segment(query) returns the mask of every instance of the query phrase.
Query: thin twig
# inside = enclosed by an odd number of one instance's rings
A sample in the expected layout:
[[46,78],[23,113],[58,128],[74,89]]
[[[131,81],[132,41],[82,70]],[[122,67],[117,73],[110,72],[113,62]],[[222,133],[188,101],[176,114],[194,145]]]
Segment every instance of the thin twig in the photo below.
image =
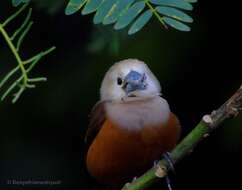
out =
[[10,93],[15,89],[15,86],[16,88],[18,84],[19,86],[19,84],[23,78],[23,76],[19,77],[5,92],[2,96],[1,99],[2,102],[9,94]]
[[57,48],[54,46],[50,48],[45,51],[43,51],[34,56],[27,60],[23,61],[24,64],[27,64],[34,61],[39,55],[41,53],[42,56],[44,56],[50,53]]
[[[223,121],[231,117],[237,116],[239,112],[242,108],[242,85],[229,100],[224,103],[221,107],[214,111],[209,115],[205,115],[196,127],[178,144],[172,152],[170,156],[174,163],[176,163],[191,152],[196,145],[202,140],[206,137],[215,129],[220,126]],[[169,169],[169,165],[165,159],[158,161],[158,164],[149,170],[144,174],[131,183],[127,183],[122,189],[125,190],[142,190],[146,188],[159,178],[165,177]]]
[[24,5],[17,11],[16,12],[6,19],[2,25],[2,27],[4,27],[13,20],[23,11],[24,11],[24,10],[28,5],[28,3],[27,3]]
[[47,81],[47,78],[45,77],[37,77],[39,78],[34,78],[27,80],[30,82],[43,82]]
[[11,37],[12,42],[18,34],[25,28],[29,21],[31,17],[32,9],[33,8],[30,8],[28,13],[24,21],[20,27],[19,26],[19,30],[18,28]]
[[12,103],[15,103],[24,91],[26,87],[25,86],[21,86],[19,90],[15,95],[14,93],[14,98],[12,99]]
[[33,21],[29,22],[29,23],[20,36],[17,42],[17,45],[16,50],[19,51],[21,45],[24,39],[24,38],[30,29],[33,24]]
[[3,79],[0,83],[0,90],[6,82],[18,71],[19,67],[18,66],[16,67],[9,72]]

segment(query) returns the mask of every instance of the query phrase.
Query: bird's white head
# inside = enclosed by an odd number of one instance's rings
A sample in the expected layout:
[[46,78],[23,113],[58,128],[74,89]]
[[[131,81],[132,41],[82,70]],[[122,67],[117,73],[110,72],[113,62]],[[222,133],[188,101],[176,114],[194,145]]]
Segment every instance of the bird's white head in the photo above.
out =
[[121,101],[125,100],[130,101],[139,99],[152,97],[160,95],[161,88],[158,80],[157,79],[145,63],[136,59],[127,59],[122,61],[115,63],[107,72],[102,82],[101,88],[100,93],[101,91],[101,101]]

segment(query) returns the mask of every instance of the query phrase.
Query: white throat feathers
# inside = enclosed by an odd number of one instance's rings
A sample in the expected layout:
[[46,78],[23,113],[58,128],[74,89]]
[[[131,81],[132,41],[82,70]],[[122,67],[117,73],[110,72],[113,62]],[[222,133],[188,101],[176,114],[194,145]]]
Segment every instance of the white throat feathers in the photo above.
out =
[[105,105],[106,112],[107,116],[111,121],[111,122],[120,127],[125,129],[132,130],[139,130],[145,127],[159,127],[163,124],[164,124],[168,121],[170,113],[170,109],[168,104],[166,100],[162,98],[157,96],[157,97],[146,99],[144,101],[122,102],[124,103],[111,102],[107,102]]

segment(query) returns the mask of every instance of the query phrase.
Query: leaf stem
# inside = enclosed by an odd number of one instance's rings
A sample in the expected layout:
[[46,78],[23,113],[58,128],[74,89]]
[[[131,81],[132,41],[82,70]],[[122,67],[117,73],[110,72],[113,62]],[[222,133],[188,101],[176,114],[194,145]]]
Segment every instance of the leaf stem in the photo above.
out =
[[9,72],[4,78],[1,82],[0,85],[0,89],[1,89],[3,85],[7,82],[10,77],[12,76],[18,71],[19,67],[18,66],[16,67]]
[[166,29],[168,28],[164,21],[163,20],[163,19],[152,5],[150,4],[149,0],[145,0],[145,3],[154,14],[157,18],[163,25]]
[[19,50],[24,38],[30,29],[33,24],[33,21],[31,21],[24,30],[20,36],[17,42],[17,46],[16,49],[18,52]]
[[21,87],[17,93],[15,94],[14,95],[14,99],[13,97],[12,103],[15,103],[19,98],[25,89],[24,85],[23,87],[22,85]]
[[31,63],[32,62],[37,58],[38,58],[41,53],[41,56],[44,56],[48,54],[57,48],[54,46],[50,48],[45,51],[41,52],[34,56],[29,59],[28,59],[22,62],[25,64]]
[[23,76],[19,77],[5,92],[2,96],[1,99],[2,102],[8,95],[20,82],[23,78]]
[[24,11],[24,10],[28,5],[28,3],[27,3],[24,5],[17,11],[9,17],[8,16],[8,20],[7,18],[2,25],[2,27],[4,27],[13,20],[23,11]]
[[29,73],[39,61],[42,57],[42,56],[41,52],[38,56],[37,58],[36,56],[36,58],[31,64],[28,68],[27,71],[27,73]]
[[23,83],[26,84],[28,79],[27,73],[25,69],[22,61],[17,51],[17,50],[13,44],[9,36],[3,27],[1,23],[0,25],[0,31],[2,34],[8,45],[16,59],[16,60],[21,71],[23,76]]
[[45,77],[37,77],[39,78],[34,78],[27,80],[30,82],[40,82],[47,81],[47,78]]
[[20,27],[20,28],[16,30],[14,34],[11,36],[11,40],[13,41],[16,36],[24,29],[22,28],[26,28],[25,27],[29,21],[31,16],[32,10],[32,8],[30,8],[28,13],[24,21]]

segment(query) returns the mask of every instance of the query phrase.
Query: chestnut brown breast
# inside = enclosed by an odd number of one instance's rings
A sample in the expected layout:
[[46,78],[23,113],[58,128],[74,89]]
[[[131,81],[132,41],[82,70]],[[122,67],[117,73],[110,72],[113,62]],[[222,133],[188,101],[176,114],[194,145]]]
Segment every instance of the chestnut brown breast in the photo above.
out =
[[176,145],[180,132],[180,128],[179,121],[173,113],[170,113],[170,116],[166,124],[159,126],[147,126],[139,130],[134,130],[124,129],[114,125],[109,119],[105,120],[100,130],[90,146],[88,150],[86,161],[88,172],[102,184],[106,185],[114,189],[120,188],[127,182],[131,181],[133,177],[140,175],[151,167],[152,167],[154,161],[160,159],[163,153],[171,150]]

